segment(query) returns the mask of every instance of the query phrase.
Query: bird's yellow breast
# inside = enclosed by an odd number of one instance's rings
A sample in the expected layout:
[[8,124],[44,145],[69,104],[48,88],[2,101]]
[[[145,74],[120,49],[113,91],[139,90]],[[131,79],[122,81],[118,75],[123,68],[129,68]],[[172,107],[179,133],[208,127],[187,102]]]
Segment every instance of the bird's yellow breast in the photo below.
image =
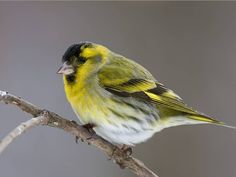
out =
[[[64,81],[64,85],[66,96],[73,109],[78,116],[82,123],[86,124],[87,123],[107,123],[107,119],[109,112],[106,106],[105,106],[109,100],[102,92],[101,94],[101,89],[97,88],[100,86],[94,81],[88,81],[86,82],[81,80],[76,77],[77,79],[74,84],[68,83],[68,82],[65,75],[63,79]],[[86,88],[85,86],[86,83]]]

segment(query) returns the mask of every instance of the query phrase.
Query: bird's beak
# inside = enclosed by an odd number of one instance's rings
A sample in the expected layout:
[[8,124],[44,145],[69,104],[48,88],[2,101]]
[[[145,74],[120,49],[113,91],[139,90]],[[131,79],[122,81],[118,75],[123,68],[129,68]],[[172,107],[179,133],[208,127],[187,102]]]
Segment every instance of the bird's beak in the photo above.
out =
[[75,72],[73,66],[68,64],[66,63],[68,62],[64,62],[62,66],[61,66],[57,72],[59,74],[69,75]]

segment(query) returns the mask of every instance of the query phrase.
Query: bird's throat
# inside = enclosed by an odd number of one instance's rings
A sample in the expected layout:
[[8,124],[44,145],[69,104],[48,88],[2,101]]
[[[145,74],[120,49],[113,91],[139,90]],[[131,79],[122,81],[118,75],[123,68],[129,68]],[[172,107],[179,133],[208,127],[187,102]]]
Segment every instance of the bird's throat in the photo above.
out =
[[66,80],[68,84],[73,85],[75,83],[76,79],[76,78],[75,74],[71,74],[71,75],[64,76],[66,77]]

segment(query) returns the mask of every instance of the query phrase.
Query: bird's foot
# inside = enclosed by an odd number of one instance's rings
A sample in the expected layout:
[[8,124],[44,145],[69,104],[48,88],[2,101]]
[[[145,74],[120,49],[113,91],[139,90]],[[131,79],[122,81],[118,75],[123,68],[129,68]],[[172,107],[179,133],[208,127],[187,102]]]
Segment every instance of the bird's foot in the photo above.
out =
[[76,126],[80,125],[74,120],[70,120],[70,122],[74,124]]
[[124,145],[123,144],[121,148],[120,148],[127,156],[131,156],[133,152],[132,146]]
[[93,129],[95,126],[95,124],[90,123],[82,125],[82,127],[86,129],[90,132],[91,132],[95,131]]
[[111,156],[110,154],[108,160],[112,160],[116,152],[119,148],[116,146],[115,146],[112,151],[111,154]]
[[92,137],[97,133],[92,129],[95,127],[95,124],[89,123],[88,124],[84,124],[83,127],[83,128],[87,129],[87,130],[90,134],[90,136],[85,139],[89,140],[93,138]]
[[[121,153],[124,153],[127,159],[130,157],[133,151],[132,152],[132,147],[127,145],[123,145],[120,147],[115,146],[109,158],[107,159],[110,160],[114,159],[114,155],[115,156],[117,152],[115,151],[118,151],[120,154],[120,152],[121,151]],[[120,166],[121,169],[124,169],[125,167],[123,163],[121,162],[113,161],[116,163]],[[119,152],[118,150],[119,150],[120,150]]]
[[[83,143],[83,139],[82,139],[77,136],[75,136],[75,142],[78,143],[78,140],[81,140]],[[72,123],[76,126],[80,125],[74,120],[70,120],[71,122]]]
[[131,146],[125,145],[120,146],[122,147],[117,147],[116,145],[112,152],[109,159],[107,160],[111,160],[114,156],[116,152],[118,149],[122,151],[120,152],[123,152],[127,157],[131,156],[131,155],[133,151]]

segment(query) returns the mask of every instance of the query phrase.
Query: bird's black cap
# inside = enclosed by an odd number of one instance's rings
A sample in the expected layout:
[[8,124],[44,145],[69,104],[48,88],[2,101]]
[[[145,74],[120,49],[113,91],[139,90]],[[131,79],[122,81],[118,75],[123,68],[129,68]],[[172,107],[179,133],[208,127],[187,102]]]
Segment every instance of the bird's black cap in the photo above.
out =
[[63,56],[62,58],[62,62],[65,62],[69,60],[72,56],[79,57],[79,56],[81,52],[81,47],[84,46],[89,46],[93,43],[89,42],[79,42],[81,43],[71,45],[66,51]]

